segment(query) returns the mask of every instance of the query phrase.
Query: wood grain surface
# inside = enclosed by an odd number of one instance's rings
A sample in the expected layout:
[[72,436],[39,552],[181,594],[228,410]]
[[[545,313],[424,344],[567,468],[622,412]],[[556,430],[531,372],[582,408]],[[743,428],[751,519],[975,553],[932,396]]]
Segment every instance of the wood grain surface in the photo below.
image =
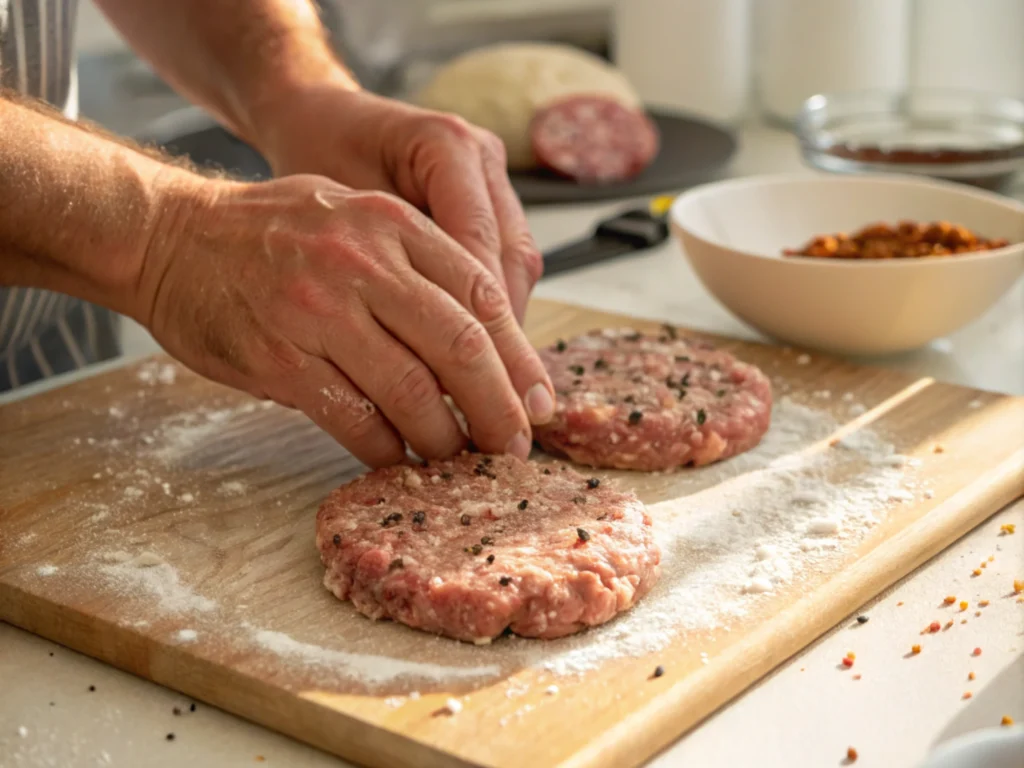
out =
[[[1024,491],[1024,399],[985,393],[815,356],[808,363],[792,350],[716,339],[722,346],[761,366],[791,398],[811,404],[813,392],[852,393],[867,411],[853,419],[837,398],[814,404],[835,416],[840,435],[868,426],[885,434],[898,451],[921,459],[917,471],[931,491],[888,512],[857,544],[819,568],[804,569],[791,583],[759,598],[740,627],[714,626],[678,631],[666,647],[645,656],[611,658],[584,675],[557,675],[544,666],[561,646],[507,637],[483,648],[435,638],[393,624],[369,622],[323,589],[313,532],[316,507],[329,491],[363,469],[299,414],[253,401],[156,359],[0,408],[0,619],[351,760],[373,766],[636,766],[889,586]],[[651,325],[556,303],[533,302],[528,319],[529,334],[537,345],[601,326]],[[653,504],[741,478],[728,462],[710,471],[649,475],[606,472]],[[828,451],[828,439],[808,441],[800,452]],[[442,710],[450,696],[464,707],[456,716]],[[666,674],[651,678],[658,663]]]

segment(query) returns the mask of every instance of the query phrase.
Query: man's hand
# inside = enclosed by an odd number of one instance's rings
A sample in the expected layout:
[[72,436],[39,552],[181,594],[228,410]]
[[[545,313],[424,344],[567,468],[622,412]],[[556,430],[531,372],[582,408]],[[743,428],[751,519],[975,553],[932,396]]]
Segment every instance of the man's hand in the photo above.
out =
[[522,322],[528,298],[542,271],[542,258],[532,238],[522,209],[507,176],[504,146],[497,137],[454,116],[430,111],[346,87],[344,82],[325,82],[296,90],[271,105],[273,109],[259,117],[260,147],[277,174],[310,173],[324,175],[357,189],[374,189],[395,193],[431,216],[438,225],[483,264],[507,290],[517,321]]
[[527,457],[531,443],[530,423],[546,422],[553,412],[553,392],[541,361],[522,332],[498,280],[465,249],[412,206],[387,193],[354,191],[320,177],[298,175],[258,185],[198,179],[157,221],[141,273],[135,312],[165,349],[198,372],[224,383],[302,410],[359,458],[373,467],[393,463],[404,457],[404,439],[423,458],[448,456],[463,448],[465,440],[441,393],[447,392],[465,415],[479,449]]

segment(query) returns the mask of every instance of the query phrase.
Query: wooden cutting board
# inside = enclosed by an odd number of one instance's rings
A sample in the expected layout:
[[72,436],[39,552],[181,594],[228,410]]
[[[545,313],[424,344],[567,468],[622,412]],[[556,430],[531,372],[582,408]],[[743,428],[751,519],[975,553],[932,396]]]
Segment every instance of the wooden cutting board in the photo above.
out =
[[[919,492],[877,511],[882,521],[841,541],[838,550],[767,593],[751,596],[743,615],[698,623],[683,621],[654,651],[607,655],[617,642],[599,629],[563,644],[504,637],[486,648],[464,645],[363,618],[324,591],[313,536],[316,505],[332,488],[362,470],[302,416],[205,382],[160,358],[0,408],[0,619],[349,759],[374,766],[636,766],[890,585],[1020,494],[1024,488],[1024,399],[984,393],[773,347],[719,339],[719,344],[763,368],[775,381],[777,394],[835,419],[837,434],[871,429],[922,463],[912,469]],[[705,470],[653,475],[615,473],[650,504],[702,491],[701,500],[741,481],[757,482],[755,465],[736,460]],[[563,305],[535,301],[527,323],[537,345],[603,325],[652,325]],[[549,662],[566,646],[582,653],[601,641],[601,662],[581,675]],[[820,434],[792,447],[795,459],[834,449]],[[687,565],[692,573],[714,573],[716,555],[694,550]],[[678,574],[677,567],[645,601],[654,601]],[[464,705],[457,715],[440,712],[451,696]],[[683,603],[671,611],[713,610]]]

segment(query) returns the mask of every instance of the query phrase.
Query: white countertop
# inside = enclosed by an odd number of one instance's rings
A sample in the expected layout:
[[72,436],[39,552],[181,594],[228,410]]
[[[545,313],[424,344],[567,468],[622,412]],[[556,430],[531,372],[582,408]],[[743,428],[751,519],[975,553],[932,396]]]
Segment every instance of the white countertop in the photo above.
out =
[[[1024,605],[1005,596],[1013,579],[1024,578],[1024,502],[1019,502],[987,522],[861,611],[871,618],[863,626],[845,622],[658,756],[651,765],[786,768],[843,765],[849,745],[859,752],[858,767],[915,767],[937,742],[966,731],[996,725],[1005,713],[1024,723]],[[101,766],[223,768],[254,765],[339,768],[346,763],[200,703],[193,714],[185,697],[0,623],[0,768]],[[672,242],[649,254],[552,278],[540,286],[535,295],[664,320],[732,336],[757,338],[756,334],[724,311],[704,291]],[[919,352],[872,363],[991,390],[1024,395],[1024,281],[1020,281],[988,314],[960,332]],[[788,134],[760,128],[747,131],[733,171],[737,175],[800,170],[795,143]],[[597,218],[622,204],[534,209],[528,215],[542,249],[586,232]],[[970,623],[910,660],[902,657],[923,626],[946,613],[935,607],[948,593],[971,602]],[[152,341],[135,327],[126,333],[126,355],[132,357],[153,352]],[[836,669],[838,660],[855,650],[857,679]],[[970,568],[994,554],[983,579],[969,580]],[[1019,529],[1014,536],[997,536],[1000,524],[1013,521]],[[993,602],[975,618],[974,603],[985,597]],[[984,650],[979,658],[969,655],[976,645]]]

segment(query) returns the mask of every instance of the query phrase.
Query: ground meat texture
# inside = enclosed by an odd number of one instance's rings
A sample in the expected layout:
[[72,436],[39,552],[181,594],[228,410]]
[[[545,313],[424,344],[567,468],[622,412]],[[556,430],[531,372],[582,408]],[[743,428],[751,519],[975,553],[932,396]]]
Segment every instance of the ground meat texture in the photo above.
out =
[[534,428],[535,439],[547,451],[590,466],[651,471],[687,465],[699,466],[722,460],[756,446],[769,427],[771,411],[771,383],[761,371],[706,343],[685,338],[668,326],[657,334],[644,334],[628,329],[595,331],[567,342],[563,340],[540,352],[556,390],[556,415],[550,423]]
[[626,106],[608,97],[583,95],[571,97],[548,105],[538,111],[531,122],[530,133],[532,148],[539,164],[559,174],[583,183],[609,183],[630,179],[644,170],[657,154],[659,142],[657,130],[653,123],[641,110]]
[[555,639],[607,621],[633,606],[658,580],[660,555],[646,510],[634,494],[619,491],[605,482],[589,488],[587,478],[566,467],[544,466],[511,458],[467,453],[448,461],[379,469],[335,490],[323,503],[317,515],[317,545],[326,569],[324,585],[341,600],[350,600],[358,611],[374,619],[390,618],[408,626],[466,641],[486,642],[509,629],[520,636]]

